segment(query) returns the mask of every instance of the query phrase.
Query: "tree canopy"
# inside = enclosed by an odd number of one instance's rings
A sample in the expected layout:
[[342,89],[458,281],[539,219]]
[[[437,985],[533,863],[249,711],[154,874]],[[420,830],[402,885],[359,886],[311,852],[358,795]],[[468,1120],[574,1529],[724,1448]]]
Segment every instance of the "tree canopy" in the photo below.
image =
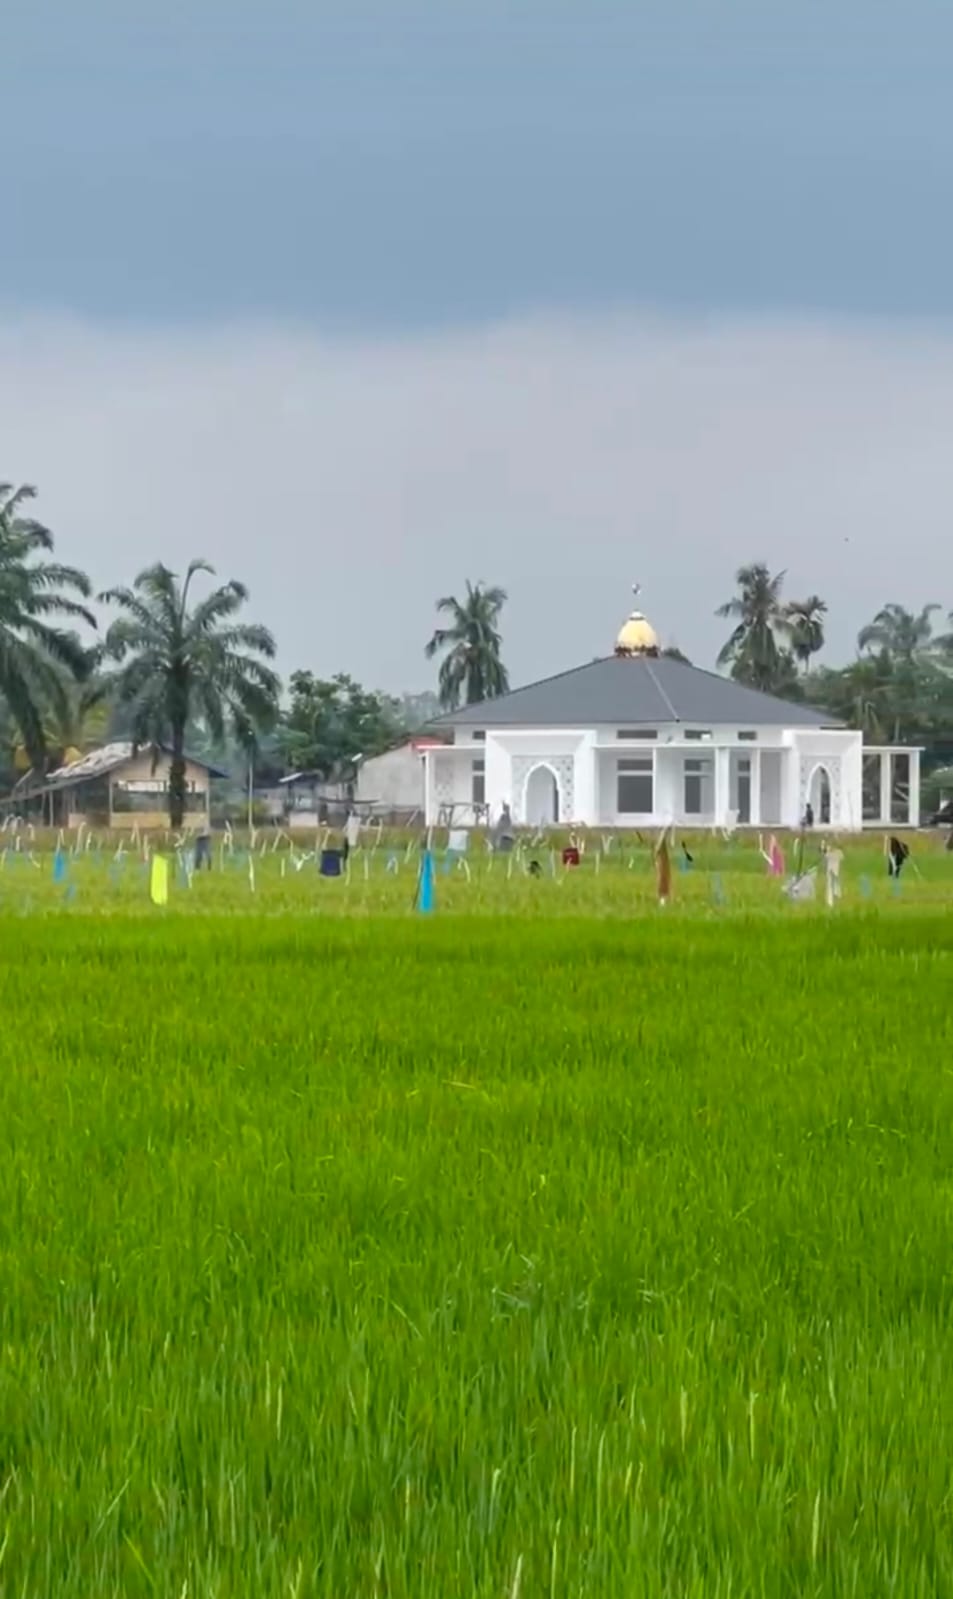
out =
[[290,701],[282,720],[282,742],[290,770],[316,772],[326,781],[351,767],[357,758],[373,755],[388,747],[400,734],[405,726],[399,703],[388,696],[364,689],[347,674],[339,674],[328,680],[318,678],[308,671],[297,671],[289,678]]
[[509,689],[508,676],[502,660],[502,642],[499,626],[500,614],[508,596],[501,587],[473,584],[467,580],[464,600],[448,595],[437,601],[437,612],[450,618],[448,625],[436,628],[424,652],[429,659],[442,654],[438,677],[439,698],[446,710],[456,709],[462,701],[468,705],[499,697]]
[[96,622],[86,603],[92,593],[89,578],[77,568],[47,558],[54,550],[53,534],[26,512],[36,493],[32,487],[0,484],[0,691],[19,742],[34,767],[44,767],[47,755],[49,715],[64,723],[70,715],[70,683],[82,680],[90,671],[90,655],[74,629],[77,621],[95,630]]
[[736,573],[737,594],[717,609],[717,616],[736,622],[732,632],[719,653],[718,665],[729,666],[733,678],[765,691],[774,691],[790,672],[790,658],[785,662],[786,615],[781,596],[785,573],[772,574],[764,563],[753,563],[742,567]]
[[192,584],[199,575],[214,576],[214,569],[201,559],[192,561],[183,580],[160,562],[139,574],[132,587],[107,590],[100,598],[122,613],[110,626],[105,641],[106,655],[118,666],[110,686],[117,702],[129,712],[133,740],[139,745],[166,743],[170,746],[169,813],[172,827],[181,827],[185,811],[185,736],[190,717],[200,716],[213,742],[221,744],[229,732],[243,748],[251,748],[258,733],[273,726],[279,712],[279,680],[269,664],[276,652],[273,637],[263,626],[236,620],[248,597],[246,587],[233,579],[192,604]]

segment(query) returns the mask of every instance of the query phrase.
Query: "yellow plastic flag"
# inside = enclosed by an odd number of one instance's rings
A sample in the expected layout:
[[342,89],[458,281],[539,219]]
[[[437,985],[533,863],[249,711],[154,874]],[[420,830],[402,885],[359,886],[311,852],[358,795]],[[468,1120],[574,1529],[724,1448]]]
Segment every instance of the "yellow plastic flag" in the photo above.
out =
[[152,902],[158,906],[165,906],[168,901],[168,863],[166,858],[157,854],[152,858],[150,882],[150,891]]

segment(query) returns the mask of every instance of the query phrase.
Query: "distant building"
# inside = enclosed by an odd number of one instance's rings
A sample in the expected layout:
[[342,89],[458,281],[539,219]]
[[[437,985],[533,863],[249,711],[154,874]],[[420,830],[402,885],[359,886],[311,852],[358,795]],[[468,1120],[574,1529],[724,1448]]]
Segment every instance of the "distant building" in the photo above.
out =
[[798,827],[810,807],[815,826],[854,831],[864,826],[918,826],[920,749],[899,746],[865,747],[862,735],[821,711],[760,692],[731,679],[661,655],[656,634],[641,612],[634,612],[620,631],[614,654],[485,702],[448,713],[432,724],[449,742],[424,751],[426,821],[464,820],[480,799],[495,818],[506,803],[515,822],[534,827],[573,823],[603,827]]
[[269,807],[270,819],[291,828],[314,828],[326,822],[335,820],[346,810],[352,796],[353,783],[347,778],[326,779],[320,772],[294,772],[279,780],[280,803]]
[[427,751],[444,747],[445,741],[437,737],[413,737],[390,749],[361,761],[358,765],[353,797],[360,809],[368,808],[375,814],[399,816],[408,819],[416,813],[422,819],[425,806],[425,755]]
[[415,817],[423,818],[425,800],[424,757],[427,750],[444,746],[443,738],[427,736],[408,739],[388,750],[365,759],[358,757],[330,779],[317,772],[292,773],[280,780],[277,793],[270,791],[269,817],[292,829],[339,824],[351,808],[367,819],[378,818],[395,822],[409,822]]
[[[171,753],[166,747],[147,747],[137,750],[129,740],[108,744],[71,762],[42,779],[28,773],[17,785],[12,796],[13,809],[51,825],[74,828],[85,822],[88,826],[115,829],[149,829],[168,825],[168,795]],[[189,830],[206,829],[210,821],[210,781],[227,775],[197,758],[186,758],[186,799],[184,825]]]

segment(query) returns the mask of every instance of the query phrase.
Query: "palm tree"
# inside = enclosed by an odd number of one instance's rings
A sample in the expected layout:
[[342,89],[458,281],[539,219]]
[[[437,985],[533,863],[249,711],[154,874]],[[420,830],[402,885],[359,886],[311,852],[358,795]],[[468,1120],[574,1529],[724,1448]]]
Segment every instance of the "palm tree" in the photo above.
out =
[[[103,742],[108,735],[112,712],[109,700],[109,684],[99,671],[103,656],[101,645],[86,654],[87,666],[83,680],[77,681],[61,670],[62,696],[41,708],[41,720],[47,753],[59,765],[68,764]],[[13,737],[13,757],[15,770],[22,773],[31,769],[32,761],[21,735]]]
[[76,633],[56,625],[58,619],[80,620],[95,629],[96,620],[82,601],[91,597],[89,577],[77,569],[42,557],[54,549],[54,538],[47,528],[22,512],[35,493],[33,487],[0,484],[0,691],[31,764],[39,770],[45,763],[47,743],[44,730],[44,707],[61,717],[67,714],[67,680],[84,678],[89,668],[89,657]]
[[888,740],[892,715],[890,663],[883,654],[861,656],[845,668],[822,670],[811,675],[809,687],[811,702],[825,708],[835,716],[863,733],[866,740],[875,743],[882,743]]
[[192,561],[183,581],[160,562],[138,575],[132,587],[107,591],[100,599],[119,608],[123,614],[110,625],[105,642],[107,654],[119,664],[112,685],[117,703],[128,711],[134,744],[170,744],[169,813],[172,828],[181,828],[185,810],[185,735],[190,716],[201,717],[214,743],[221,744],[228,728],[245,749],[252,748],[257,730],[269,730],[277,717],[280,683],[268,663],[275,655],[274,639],[264,627],[233,620],[249,596],[241,582],[227,582],[190,608],[190,589],[198,573],[214,576],[214,569],[202,560]]
[[817,595],[811,595],[806,600],[789,602],[783,609],[783,626],[788,636],[794,657],[804,671],[808,669],[811,657],[822,649],[825,641],[823,618],[827,611],[826,602]]
[[862,629],[858,637],[858,649],[862,651],[884,651],[896,663],[911,664],[916,656],[925,651],[932,638],[932,614],[941,608],[936,604],[928,604],[916,615],[897,603],[888,603],[877,613],[872,622]]
[[786,674],[783,650],[777,637],[786,633],[785,614],[781,599],[784,571],[772,576],[764,563],[752,563],[739,569],[735,577],[740,593],[715,611],[718,617],[735,619],[736,625],[718,656],[718,666],[731,664],[731,676],[762,690],[771,690],[782,676]]
[[933,635],[932,614],[941,608],[936,604],[926,605],[916,614],[896,603],[887,603],[858,635],[858,649],[868,655],[874,654],[881,660],[883,673],[887,681],[887,698],[894,742],[898,742],[904,727],[912,731],[916,725],[924,688],[923,677],[930,672]]
[[438,684],[440,700],[445,709],[452,710],[459,706],[462,694],[467,705],[479,703],[507,692],[509,685],[508,676],[501,658],[501,637],[498,626],[500,612],[508,597],[502,588],[471,584],[468,579],[466,586],[466,598],[461,602],[451,595],[437,601],[437,611],[451,616],[451,626],[437,628],[426,647],[425,654],[429,660],[440,651],[447,651],[440,665]]

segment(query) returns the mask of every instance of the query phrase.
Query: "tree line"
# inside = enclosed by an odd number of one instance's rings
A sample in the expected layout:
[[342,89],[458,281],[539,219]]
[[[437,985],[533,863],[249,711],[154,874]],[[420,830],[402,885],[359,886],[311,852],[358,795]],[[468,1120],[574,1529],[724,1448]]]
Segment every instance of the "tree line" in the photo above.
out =
[[[9,755],[7,777],[46,773],[111,738],[127,738],[139,747],[162,746],[170,752],[170,819],[180,826],[185,808],[186,753],[205,758],[239,753],[263,775],[309,770],[329,779],[426,724],[440,711],[497,697],[511,686],[504,662],[501,617],[508,596],[499,586],[467,582],[463,597],[445,596],[436,601],[438,623],[423,653],[438,662],[436,692],[401,697],[366,689],[345,673],[324,680],[305,670],[291,674],[286,695],[273,665],[277,646],[268,628],[244,618],[248,590],[235,579],[219,585],[209,564],[195,559],[181,577],[160,562],[144,569],[129,587],[115,587],[95,596],[87,574],[55,559],[53,534],[32,515],[33,488],[0,484],[0,737]],[[716,613],[733,624],[717,662],[735,679],[776,695],[809,702],[863,731],[869,742],[917,742],[953,759],[953,632],[935,631],[935,603],[914,614],[892,601],[860,632],[856,659],[838,669],[811,665],[825,643],[826,603],[815,594],[802,601],[784,599],[784,575],[755,562],[738,570],[736,593]],[[102,632],[91,608],[94,599],[113,614]]]
[[[941,606],[929,603],[916,613],[889,601],[858,634],[856,658],[840,667],[812,665],[825,643],[826,602],[815,593],[802,600],[784,598],[785,572],[772,573],[764,563],[751,563],[736,571],[736,593],[714,613],[733,625],[716,662],[737,681],[783,698],[810,703],[864,732],[868,742],[921,743],[931,747],[949,741],[953,755],[953,612],[947,617],[948,632],[934,627]],[[502,589],[468,585],[464,600],[441,599],[439,609],[450,614],[450,626],[436,630],[427,654],[445,651],[438,683],[442,704],[447,708],[492,697],[509,687],[501,652],[500,613],[507,597]],[[687,659],[673,648],[661,653]]]
[[736,576],[737,592],[716,614],[736,623],[719,656],[719,664],[738,680],[781,697],[810,703],[863,732],[868,743],[916,743],[947,757],[953,753],[953,612],[947,616],[947,629],[935,625],[942,606],[930,602],[916,612],[889,601],[858,634],[855,658],[840,667],[811,665],[825,644],[826,603],[815,594],[804,602],[784,602],[784,572],[772,573],[762,562],[741,567]]

